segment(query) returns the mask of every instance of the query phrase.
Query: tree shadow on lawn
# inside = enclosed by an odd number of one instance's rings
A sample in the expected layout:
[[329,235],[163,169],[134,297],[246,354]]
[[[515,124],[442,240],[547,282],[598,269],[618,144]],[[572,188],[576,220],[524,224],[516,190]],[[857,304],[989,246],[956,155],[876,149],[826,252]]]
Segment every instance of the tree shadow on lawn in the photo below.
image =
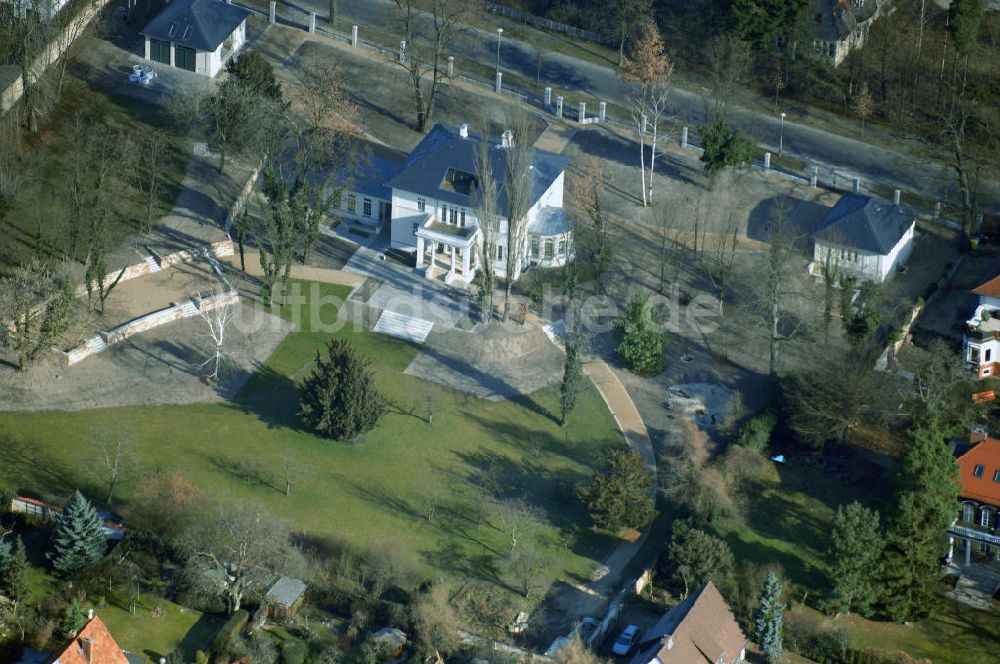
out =
[[[527,456],[547,454],[588,464],[579,459],[581,452],[580,447],[572,444],[565,429],[561,429],[564,435],[560,436],[511,421],[502,421],[479,415],[475,412],[467,412],[466,416],[487,431],[504,444],[519,450]],[[533,412],[544,415],[558,424],[558,418],[552,415],[529,396],[525,396],[520,399],[512,399],[513,402],[523,406]],[[611,444],[616,443],[625,444],[616,431],[614,438],[605,442]],[[526,405],[529,400],[533,408]]]
[[8,485],[15,490],[24,491],[44,492],[60,490],[67,491],[78,488],[88,494],[93,494],[93,483],[63,461],[41,451],[39,446],[0,433],[0,453],[4,460],[3,469],[0,473],[8,479]]
[[270,473],[266,467],[256,463],[250,457],[228,458],[221,455],[211,454],[202,455],[215,470],[232,478],[243,482],[249,486],[259,486],[268,488],[284,496],[284,489],[280,486],[274,475]]
[[247,415],[254,415],[271,429],[286,428],[296,431],[304,431],[298,417],[299,404],[298,389],[294,382],[287,376],[268,365],[264,365],[249,379],[229,406]]

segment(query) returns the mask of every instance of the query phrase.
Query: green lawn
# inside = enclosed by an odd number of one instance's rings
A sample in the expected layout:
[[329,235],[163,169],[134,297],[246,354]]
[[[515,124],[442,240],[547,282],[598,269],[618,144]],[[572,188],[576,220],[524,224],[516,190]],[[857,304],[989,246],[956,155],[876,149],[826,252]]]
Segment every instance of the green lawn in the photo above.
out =
[[[595,559],[604,554],[612,541],[590,532],[585,511],[573,494],[573,486],[588,479],[594,467],[602,465],[606,448],[623,442],[598,392],[588,385],[575,415],[564,430],[553,419],[558,407],[558,387],[546,389],[517,401],[485,402],[401,373],[418,349],[404,342],[362,330],[344,329],[336,334],[350,338],[360,351],[373,358],[378,385],[397,406],[360,447],[324,440],[297,428],[295,382],[307,372],[328,335],[306,329],[290,335],[245,388],[236,404],[141,407],[68,413],[0,413],[0,437],[30,443],[31,454],[11,455],[0,473],[8,486],[37,491],[88,484],[85,433],[96,423],[112,420],[135,429],[141,439],[139,453],[144,468],[183,473],[208,495],[261,504],[304,532],[338,539],[359,547],[388,544],[406,549],[426,571],[432,565],[437,573],[494,578],[493,561],[508,548],[506,533],[493,525],[477,482],[492,477],[502,496],[524,497],[541,515],[536,539],[560,573],[589,577]],[[323,285],[320,295],[346,297],[347,288]],[[284,495],[286,459],[290,461],[292,484],[290,496]],[[427,396],[434,402],[433,425],[424,420]],[[433,520],[426,518],[428,502],[438,504]],[[324,317],[331,321],[336,309],[330,306]],[[122,488],[126,500],[134,484]]]
[[126,602],[110,597],[108,606],[95,608],[95,612],[103,621],[121,648],[130,652],[145,657],[148,662],[158,662],[160,657],[165,656],[180,648],[185,655],[185,661],[193,661],[195,651],[206,649],[225,620],[160,599],[142,594],[138,603],[135,615],[126,609]]
[[[171,128],[172,122],[162,108],[127,97],[107,95],[90,88],[85,81],[67,73],[60,100],[46,126],[36,135],[27,138],[25,142],[26,155],[21,164],[22,184],[7,209],[0,208],[0,275],[32,257],[61,259],[68,248],[68,226],[76,221],[69,219],[70,150],[68,143],[73,115],[77,113],[96,124],[111,125],[130,135],[148,132],[155,127]],[[138,231],[138,220],[146,218],[141,192],[134,183],[116,177],[107,186],[112,190],[115,212],[108,244],[113,248],[125,237]],[[169,212],[178,193],[188,162],[187,142],[183,136],[171,133],[168,153],[154,166],[162,171],[163,182],[154,214],[154,220]],[[140,160],[129,172],[155,167]]]

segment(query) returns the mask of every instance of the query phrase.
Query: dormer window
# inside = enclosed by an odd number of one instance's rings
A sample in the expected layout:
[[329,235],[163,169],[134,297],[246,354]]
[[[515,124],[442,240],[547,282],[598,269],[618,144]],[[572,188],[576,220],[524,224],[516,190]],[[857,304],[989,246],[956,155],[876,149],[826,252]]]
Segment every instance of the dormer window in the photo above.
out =
[[996,470],[994,473],[993,478],[993,482],[996,483],[1000,484],[1000,470]]
[[168,35],[169,37],[173,37],[177,31],[177,27],[178,27],[176,23],[171,23],[171,25],[168,31]]
[[973,477],[978,478],[982,478],[985,468],[983,464],[976,464],[973,470]]

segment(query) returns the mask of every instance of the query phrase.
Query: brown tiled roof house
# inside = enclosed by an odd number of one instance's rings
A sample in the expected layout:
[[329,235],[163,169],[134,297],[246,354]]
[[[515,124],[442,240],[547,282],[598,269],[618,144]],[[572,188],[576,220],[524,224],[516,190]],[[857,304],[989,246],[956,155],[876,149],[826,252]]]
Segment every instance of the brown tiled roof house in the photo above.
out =
[[709,582],[662,616],[660,620],[644,634],[638,644],[638,651],[629,664],[733,664],[745,661],[747,641],[727,604],[713,583]]
[[99,617],[93,616],[77,634],[63,651],[54,656],[50,661],[51,664],[130,664],[129,660]]

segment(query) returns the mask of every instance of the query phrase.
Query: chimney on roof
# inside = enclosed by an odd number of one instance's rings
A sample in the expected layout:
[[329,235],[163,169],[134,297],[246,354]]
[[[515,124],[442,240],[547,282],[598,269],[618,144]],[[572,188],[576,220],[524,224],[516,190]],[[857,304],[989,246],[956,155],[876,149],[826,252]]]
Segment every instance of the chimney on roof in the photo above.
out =
[[80,641],[81,645],[81,649],[83,653],[85,660],[88,664],[92,662],[92,640],[89,638],[82,638]]
[[501,147],[505,148],[505,149],[513,147],[513,135],[512,131],[508,129],[503,132],[501,136]]
[[87,617],[88,621],[93,619],[94,615],[94,611],[93,608],[89,608],[87,613]]
[[896,208],[900,208],[901,190],[895,188],[893,196],[893,204]]
[[469,127],[468,123],[463,123],[459,125],[459,136],[464,139],[468,139],[468,131]]

